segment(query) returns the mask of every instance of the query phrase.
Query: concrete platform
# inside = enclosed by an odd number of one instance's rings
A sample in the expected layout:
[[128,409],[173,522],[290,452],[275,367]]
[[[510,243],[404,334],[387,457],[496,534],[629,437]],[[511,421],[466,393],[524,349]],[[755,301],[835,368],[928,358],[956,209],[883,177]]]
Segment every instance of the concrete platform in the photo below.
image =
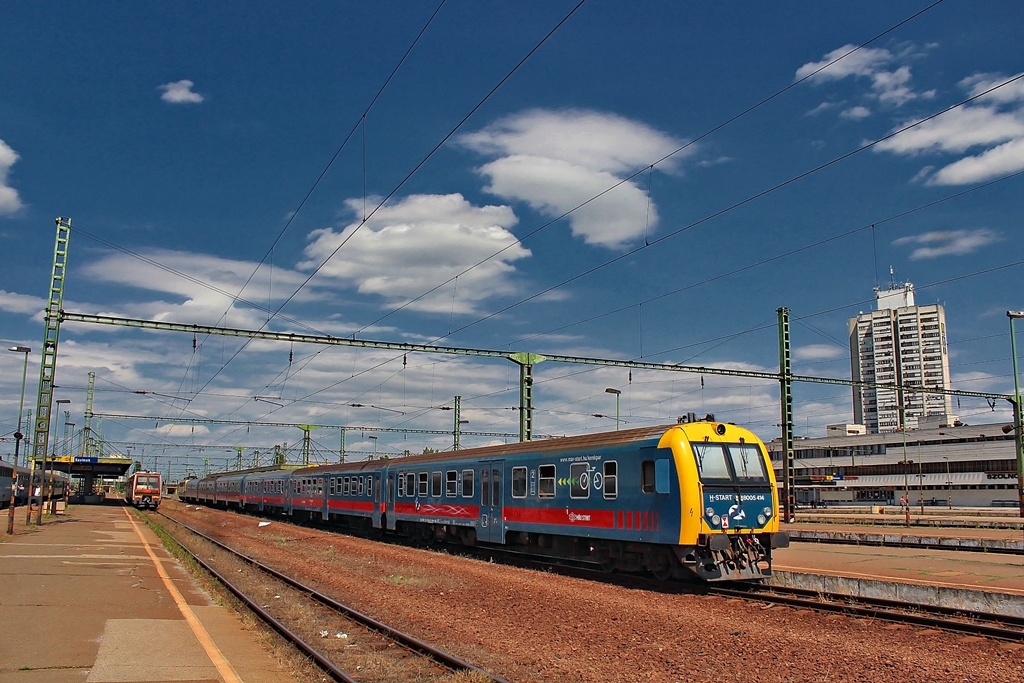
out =
[[0,682],[66,681],[102,683],[125,681],[248,681],[263,683],[282,683],[294,681],[250,631],[244,630],[237,614],[213,602],[163,546],[158,537],[129,510],[121,505],[71,506],[62,516],[44,518],[42,526],[25,526],[22,509],[17,510],[15,535],[0,537],[0,618],[5,625],[5,637],[0,640]]
[[[911,526],[905,526],[905,516],[820,510],[815,515],[799,515],[796,522],[782,525],[794,541],[790,547],[775,551],[773,583],[836,593],[881,597],[1024,617],[1024,555],[1020,554],[1022,532],[1013,525],[994,525],[989,523],[998,520],[972,510],[957,510],[929,516],[912,515]],[[850,545],[835,545],[812,542],[820,540],[841,540]]]

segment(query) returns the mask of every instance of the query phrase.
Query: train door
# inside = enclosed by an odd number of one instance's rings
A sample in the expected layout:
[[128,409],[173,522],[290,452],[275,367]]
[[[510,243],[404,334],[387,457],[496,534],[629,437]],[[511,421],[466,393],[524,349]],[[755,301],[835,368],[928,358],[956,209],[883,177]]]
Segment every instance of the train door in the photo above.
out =
[[483,541],[494,543],[504,543],[503,498],[503,460],[481,461],[480,468],[480,515],[478,533],[478,538]]
[[[396,489],[396,475],[394,471],[388,470],[387,479],[386,499],[384,507],[386,512],[385,521],[385,525],[388,530],[395,530],[396,526],[395,513]],[[400,474],[397,476],[404,476],[404,474]]]

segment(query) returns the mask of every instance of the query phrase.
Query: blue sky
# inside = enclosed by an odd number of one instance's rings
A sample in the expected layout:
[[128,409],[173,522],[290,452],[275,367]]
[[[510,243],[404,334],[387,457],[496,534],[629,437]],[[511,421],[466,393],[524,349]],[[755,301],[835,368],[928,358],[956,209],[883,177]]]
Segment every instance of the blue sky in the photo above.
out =
[[[872,307],[872,288],[894,279],[915,283],[918,303],[945,305],[955,389],[1013,393],[1007,310],[1024,308],[1020,235],[1024,162],[1024,79],[1019,38],[1024,9],[1018,2],[713,3],[611,2],[484,3],[434,2],[189,3],[18,3],[5,6],[0,37],[0,234],[7,266],[0,274],[0,322],[5,345],[31,345],[27,408],[33,405],[57,215],[73,218],[64,309],[127,317],[473,347],[778,371],[776,308],[792,309],[795,373],[849,378],[847,319]],[[461,395],[465,431],[517,433],[517,366],[497,360],[257,342],[179,334],[68,324],[63,325],[56,380],[80,428],[88,372],[96,372],[96,413],[368,426],[347,434],[346,448],[358,452],[451,447],[451,437],[378,431],[382,428],[451,429],[453,396]],[[778,434],[778,387],[775,383],[733,378],[593,368],[549,363],[536,366],[536,433],[569,434],[613,428],[617,387],[623,427],[667,423],[690,411],[749,426],[767,440]],[[262,449],[302,439],[298,430],[105,418],[100,427],[114,449],[160,464],[210,456],[214,468],[236,445]],[[821,437],[826,424],[852,420],[848,387],[799,385],[795,389],[797,433]],[[22,356],[0,356],[0,451],[12,452]],[[964,398],[957,411],[970,424],[1007,420],[1009,406]],[[314,449],[338,449],[337,430],[314,431]],[[987,94],[897,134],[902,129],[989,90]],[[463,446],[492,441],[466,435]]]

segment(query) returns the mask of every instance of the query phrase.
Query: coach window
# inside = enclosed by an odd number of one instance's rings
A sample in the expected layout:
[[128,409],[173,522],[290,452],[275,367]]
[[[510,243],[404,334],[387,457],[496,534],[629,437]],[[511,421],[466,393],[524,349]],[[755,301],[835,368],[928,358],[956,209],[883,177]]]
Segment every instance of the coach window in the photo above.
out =
[[527,467],[512,467],[512,492],[511,494],[513,498],[525,498],[527,495]]
[[343,480],[343,495],[350,495],[350,479],[347,475]]
[[605,499],[615,499],[617,496],[617,461],[607,461],[603,463],[603,494]]
[[570,497],[574,499],[584,499],[589,498],[590,491],[589,486],[590,481],[589,466],[587,463],[575,463],[570,466]]
[[467,469],[462,471],[462,496],[469,498],[474,495],[474,471],[471,469]]
[[446,497],[455,497],[458,493],[458,472],[454,470],[450,470],[445,472],[445,493]]
[[655,493],[655,465],[653,460],[646,460],[642,462],[642,491],[645,493]]
[[406,484],[406,495],[410,497],[415,497],[415,475],[412,473],[407,473],[406,476],[407,483]]
[[373,495],[374,478],[372,475],[368,475],[366,479],[367,479],[367,488],[366,492],[369,497]]
[[324,487],[324,481],[322,477],[318,477],[316,481],[317,481],[317,489],[316,493],[319,495],[323,495]]
[[428,474],[425,472],[418,473],[418,478],[417,482],[418,486],[418,497],[427,497],[428,489]]
[[358,478],[359,482],[359,486],[358,495],[365,495],[365,479],[362,475]]
[[441,472],[431,472],[431,497],[440,497],[442,494],[442,477]]
[[542,498],[551,498],[555,496],[555,465],[541,465],[538,469],[538,496]]
[[405,475],[402,473],[398,473],[398,490],[397,497],[405,497],[406,493],[405,479]]

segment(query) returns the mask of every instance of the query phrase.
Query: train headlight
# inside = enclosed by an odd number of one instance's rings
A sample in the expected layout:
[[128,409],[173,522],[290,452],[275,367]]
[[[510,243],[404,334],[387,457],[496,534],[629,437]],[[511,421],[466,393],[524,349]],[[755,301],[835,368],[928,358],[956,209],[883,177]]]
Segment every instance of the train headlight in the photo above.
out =
[[766,515],[762,514],[757,517],[757,522],[759,526],[764,526],[767,521]]
[[705,514],[709,519],[713,517],[715,513],[713,508],[709,506],[705,509]]
[[716,527],[720,526],[721,522],[721,517],[718,515],[713,515],[710,521],[712,525]]
[[762,514],[766,517],[764,518],[770,519],[772,516],[772,509],[769,507],[765,507],[762,512]]

